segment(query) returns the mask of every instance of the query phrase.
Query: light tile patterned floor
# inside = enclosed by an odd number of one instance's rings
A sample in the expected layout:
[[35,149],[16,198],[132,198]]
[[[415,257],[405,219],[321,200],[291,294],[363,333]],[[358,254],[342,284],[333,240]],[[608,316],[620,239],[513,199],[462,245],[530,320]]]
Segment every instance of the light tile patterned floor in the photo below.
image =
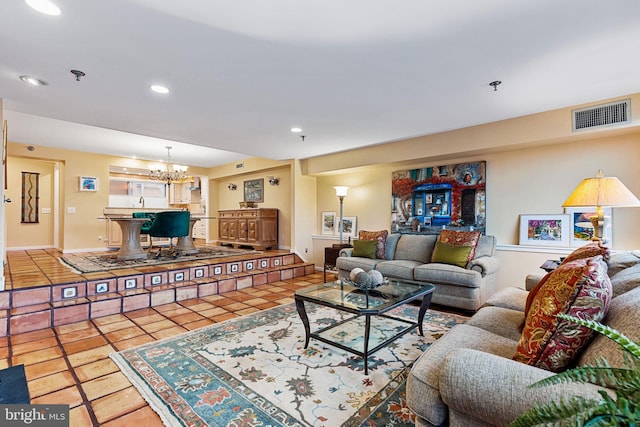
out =
[[[70,404],[70,425],[79,427],[94,426],[163,426],[162,422],[109,357],[110,353],[171,336],[232,318],[292,302],[295,290],[324,280],[321,273],[197,299],[193,299],[46,329],[0,338],[0,369],[24,363],[32,404]],[[42,256],[43,264],[36,263],[38,268],[31,268],[23,264],[13,276],[21,275],[21,280],[29,279],[38,282],[46,282],[48,277],[58,276],[59,265],[51,262],[51,256]]]

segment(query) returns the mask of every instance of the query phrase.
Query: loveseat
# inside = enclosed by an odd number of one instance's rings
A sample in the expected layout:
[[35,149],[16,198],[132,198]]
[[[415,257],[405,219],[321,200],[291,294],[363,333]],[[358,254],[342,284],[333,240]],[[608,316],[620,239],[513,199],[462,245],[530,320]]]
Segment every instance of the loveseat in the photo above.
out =
[[475,254],[462,266],[432,261],[434,250],[440,235],[389,234],[386,239],[381,257],[354,256],[354,248],[342,249],[336,262],[339,278],[349,278],[350,272],[355,268],[361,268],[365,271],[378,270],[384,276],[434,284],[436,288],[432,297],[432,303],[470,311],[474,311],[481,307],[496,290],[497,274],[501,263],[496,255],[496,240],[494,236],[479,236],[479,240],[474,248]]
[[[528,388],[532,384],[555,373],[511,359],[519,346],[529,291],[514,287],[500,290],[464,324],[457,325],[429,347],[413,366],[407,382],[407,403],[417,416],[416,425],[484,426],[504,426],[534,405],[573,395],[587,396],[599,399],[596,385],[571,383],[538,388]],[[606,263],[611,292],[606,315],[601,322],[618,330],[636,342],[640,339],[640,251],[614,253]],[[597,358],[604,357],[613,366],[620,367],[624,365],[622,351],[614,342],[601,335],[594,333],[593,339],[586,344],[570,366],[594,365]],[[537,282],[529,277],[529,287]]]

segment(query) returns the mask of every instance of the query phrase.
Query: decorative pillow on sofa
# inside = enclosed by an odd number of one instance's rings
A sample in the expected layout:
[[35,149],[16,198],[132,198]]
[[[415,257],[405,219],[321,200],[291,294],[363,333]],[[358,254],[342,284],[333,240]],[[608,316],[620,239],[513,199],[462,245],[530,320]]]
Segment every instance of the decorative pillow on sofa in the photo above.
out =
[[602,255],[605,262],[609,260],[610,254],[609,248],[602,245],[601,241],[594,241],[576,249],[571,253],[563,260],[562,264],[568,263],[578,259],[589,258],[600,255]]
[[369,240],[376,241],[377,243],[375,255],[375,258],[380,259],[385,259],[385,249],[386,241],[388,234],[388,230],[376,231],[368,231],[360,230],[358,234],[358,240]]
[[513,359],[517,361],[555,372],[563,371],[572,363],[581,350],[590,340],[594,333],[592,330],[557,318],[557,314],[563,313],[582,318],[601,321],[607,313],[612,293],[610,280],[607,274],[607,267],[601,256],[577,260],[561,265],[545,277],[546,279],[531,302],[530,310],[526,317],[524,328]]
[[374,259],[376,258],[377,241],[373,240],[353,240],[353,249],[352,256],[357,257],[362,257]]
[[474,258],[477,246],[481,237],[481,233],[477,231],[464,231],[446,230],[447,229],[441,231],[438,241],[453,246],[463,246],[472,247],[468,255],[467,262]]
[[[592,242],[576,249],[567,256],[560,265],[564,265],[573,261],[586,258],[590,258],[596,256],[601,255],[606,263],[609,259],[610,253],[608,248],[602,245],[601,242]],[[525,319],[528,314],[531,303],[539,289],[543,286],[551,273],[548,273],[536,286],[529,291],[525,306]]]
[[472,246],[458,246],[436,241],[431,261],[434,263],[439,263],[455,265],[460,267],[465,268],[469,260],[469,255],[472,249]]

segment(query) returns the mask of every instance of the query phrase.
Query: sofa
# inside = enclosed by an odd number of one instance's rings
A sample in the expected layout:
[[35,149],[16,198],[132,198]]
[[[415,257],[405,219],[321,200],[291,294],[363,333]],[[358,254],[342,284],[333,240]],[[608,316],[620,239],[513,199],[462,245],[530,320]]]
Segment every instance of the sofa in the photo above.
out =
[[[407,380],[407,404],[416,415],[416,426],[504,426],[533,406],[572,395],[601,398],[596,392],[602,388],[589,384],[568,383],[538,388],[528,388],[532,384],[555,373],[534,365],[512,360],[522,338],[521,327],[525,321],[525,309],[529,292],[542,276],[527,278],[528,290],[516,287],[503,289],[496,293],[466,323],[455,326],[426,350],[414,364]],[[599,321],[621,332],[636,342],[640,341],[640,251],[613,253],[606,263],[611,292],[606,315]],[[615,342],[594,332],[591,342],[587,341],[570,366],[594,365],[597,358],[603,357],[613,366],[620,367],[624,365],[622,352]]]
[[496,240],[494,236],[480,236],[475,248],[475,253],[464,266],[436,262],[432,262],[433,252],[440,235],[400,234],[393,233],[387,236],[381,257],[372,257],[354,256],[354,248],[345,248],[341,250],[336,261],[339,278],[349,278],[350,272],[355,268],[361,268],[365,271],[378,270],[383,276],[433,284],[437,287],[432,295],[432,303],[470,311],[477,311],[495,291],[500,262],[496,255]]

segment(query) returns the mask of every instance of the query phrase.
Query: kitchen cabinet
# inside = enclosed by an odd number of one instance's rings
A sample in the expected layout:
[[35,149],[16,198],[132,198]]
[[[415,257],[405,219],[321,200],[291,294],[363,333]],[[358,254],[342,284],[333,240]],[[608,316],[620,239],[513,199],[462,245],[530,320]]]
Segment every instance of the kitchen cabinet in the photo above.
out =
[[207,225],[206,220],[201,219],[194,224],[192,232],[192,237],[195,238],[202,239],[206,239],[207,237]]
[[169,204],[187,204],[191,203],[191,189],[192,183],[188,182],[180,183],[176,182],[169,185]]
[[218,244],[230,244],[235,247],[242,246],[251,246],[257,249],[278,248],[278,209],[268,208],[247,208],[249,209],[227,210],[218,210]]

